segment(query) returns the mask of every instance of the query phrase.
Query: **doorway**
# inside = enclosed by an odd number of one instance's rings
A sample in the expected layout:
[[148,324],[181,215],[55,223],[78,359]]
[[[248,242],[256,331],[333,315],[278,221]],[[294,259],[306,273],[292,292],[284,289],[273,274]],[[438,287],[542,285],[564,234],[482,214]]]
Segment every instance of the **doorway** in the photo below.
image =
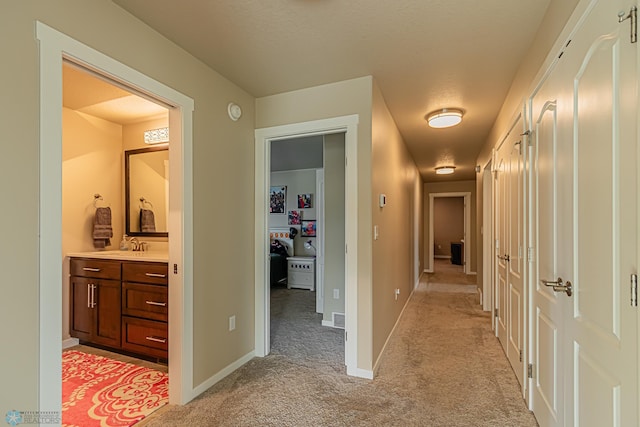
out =
[[269,270],[267,254],[269,246],[269,236],[268,232],[269,216],[268,204],[270,163],[271,142],[296,137],[341,133],[345,133],[345,228],[344,233],[345,243],[345,361],[348,375],[373,378],[373,371],[357,369],[357,256],[358,252],[357,231],[357,132],[358,115],[354,115],[256,130],[255,162],[256,172],[255,207],[256,211],[255,272],[256,294],[255,339],[256,356],[266,356],[270,349],[270,335],[269,293],[265,284],[269,282],[268,274]]
[[[448,193],[431,193],[429,197],[429,268],[427,272],[435,272],[435,264],[434,260],[436,256],[435,224],[434,220],[436,207],[436,199],[443,198],[462,198],[463,202],[463,218],[464,226],[462,239],[459,239],[462,246],[454,250],[460,250],[460,262],[462,262],[462,271],[468,275],[470,272],[470,258],[469,254],[470,250],[465,250],[464,247],[471,248],[472,243],[470,237],[470,204],[471,192],[452,192]],[[450,256],[446,254],[442,256]]]
[[169,315],[170,369],[173,373],[169,391],[170,403],[183,404],[193,398],[192,373],[192,325],[188,313],[192,313],[192,209],[192,180],[185,172],[191,170],[192,124],[193,100],[146,76],[37,21],[36,35],[40,45],[40,183],[39,217],[40,233],[39,281],[40,285],[39,347],[40,351],[39,390],[40,409],[46,411],[59,411],[61,407],[62,297],[62,266],[61,260],[62,234],[62,64],[64,59],[70,60],[90,70],[157,100],[169,107],[169,122],[177,150],[170,151],[170,193],[182,196],[170,198],[169,232],[172,237],[169,247],[169,262],[172,272],[169,279],[169,299],[172,309]]

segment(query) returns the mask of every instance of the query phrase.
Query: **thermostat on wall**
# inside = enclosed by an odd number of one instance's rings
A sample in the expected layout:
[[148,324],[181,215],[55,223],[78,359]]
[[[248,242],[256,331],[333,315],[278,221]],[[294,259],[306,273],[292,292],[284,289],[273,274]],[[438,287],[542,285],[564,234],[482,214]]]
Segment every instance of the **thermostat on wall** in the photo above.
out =
[[386,204],[386,195],[384,194],[380,194],[379,197],[379,205],[380,207],[384,207]]

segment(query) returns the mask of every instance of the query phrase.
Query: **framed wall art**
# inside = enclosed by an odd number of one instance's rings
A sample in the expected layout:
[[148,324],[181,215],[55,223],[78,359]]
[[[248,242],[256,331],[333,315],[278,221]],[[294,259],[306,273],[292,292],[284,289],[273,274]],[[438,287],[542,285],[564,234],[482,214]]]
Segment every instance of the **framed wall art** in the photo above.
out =
[[270,189],[270,213],[275,214],[284,214],[286,207],[286,194],[287,186],[271,186]]

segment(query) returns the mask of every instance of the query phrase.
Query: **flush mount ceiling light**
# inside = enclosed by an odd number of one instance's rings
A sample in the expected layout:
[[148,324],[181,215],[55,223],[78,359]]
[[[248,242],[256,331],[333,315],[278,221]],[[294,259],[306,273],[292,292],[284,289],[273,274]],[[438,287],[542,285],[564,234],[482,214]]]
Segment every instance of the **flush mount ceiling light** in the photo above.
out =
[[439,110],[432,112],[426,115],[425,118],[428,122],[429,126],[433,128],[445,128],[457,125],[462,121],[463,111],[459,109],[448,108],[444,108]]
[[435,168],[436,174],[443,174],[441,175],[449,174],[453,174],[455,170],[455,166],[440,166],[442,167],[437,167]]

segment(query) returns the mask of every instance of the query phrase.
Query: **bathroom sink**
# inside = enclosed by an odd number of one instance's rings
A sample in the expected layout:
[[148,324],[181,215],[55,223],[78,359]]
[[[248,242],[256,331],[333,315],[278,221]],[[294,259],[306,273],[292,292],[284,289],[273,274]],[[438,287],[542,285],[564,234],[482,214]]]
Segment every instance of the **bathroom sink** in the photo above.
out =
[[66,254],[70,257],[85,257],[106,259],[129,260],[164,262],[168,262],[168,253],[165,251],[138,251],[109,250],[105,251],[79,252]]

